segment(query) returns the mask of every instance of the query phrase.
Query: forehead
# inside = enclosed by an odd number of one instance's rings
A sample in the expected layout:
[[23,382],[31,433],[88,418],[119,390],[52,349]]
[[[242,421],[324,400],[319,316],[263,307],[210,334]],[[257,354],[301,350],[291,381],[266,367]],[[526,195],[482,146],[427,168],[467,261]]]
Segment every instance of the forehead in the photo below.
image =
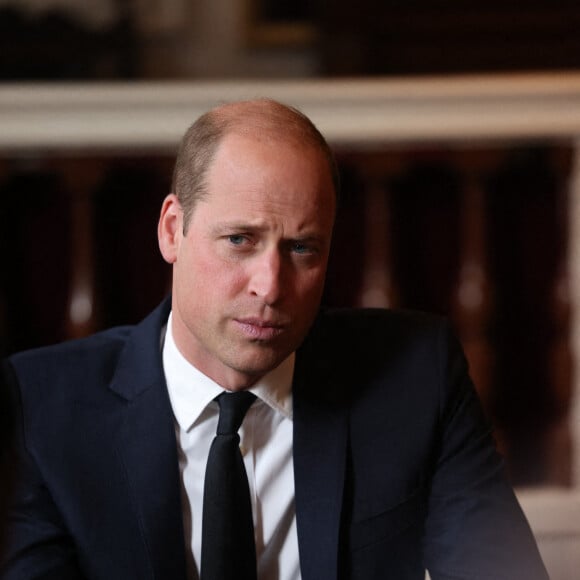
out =
[[[236,133],[226,134],[217,147],[208,171],[209,180],[223,178],[234,173],[236,178],[258,179],[268,176],[288,180],[287,185],[310,177],[321,184],[329,178],[332,183],[331,168],[325,155],[320,148],[313,144],[290,137],[271,133]],[[299,170],[306,171],[305,175]]]
[[224,137],[217,149],[207,174],[207,195],[203,198],[206,203],[223,205],[227,212],[229,205],[271,206],[281,211],[318,211],[334,215],[335,207],[335,196],[330,167],[324,154],[318,147],[270,135],[251,136],[244,134],[233,133]]

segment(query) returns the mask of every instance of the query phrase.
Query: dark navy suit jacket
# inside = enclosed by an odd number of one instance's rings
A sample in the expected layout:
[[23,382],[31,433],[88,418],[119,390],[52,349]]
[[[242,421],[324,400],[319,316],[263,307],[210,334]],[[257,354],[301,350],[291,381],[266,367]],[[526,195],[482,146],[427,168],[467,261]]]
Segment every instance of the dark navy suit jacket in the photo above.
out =
[[[424,316],[373,310],[321,314],[297,355],[294,382],[294,456],[296,507],[301,570],[303,580],[422,580],[427,567],[432,579],[534,580],[547,578],[529,529],[503,473],[503,467],[470,380],[461,350],[442,321]],[[113,329],[86,339],[15,355],[8,364],[9,379],[18,394],[21,446],[20,481],[9,526],[9,547],[1,577],[5,579],[176,580],[186,577],[178,462],[173,418],[162,368],[160,338],[170,308],[167,301],[138,326]]]

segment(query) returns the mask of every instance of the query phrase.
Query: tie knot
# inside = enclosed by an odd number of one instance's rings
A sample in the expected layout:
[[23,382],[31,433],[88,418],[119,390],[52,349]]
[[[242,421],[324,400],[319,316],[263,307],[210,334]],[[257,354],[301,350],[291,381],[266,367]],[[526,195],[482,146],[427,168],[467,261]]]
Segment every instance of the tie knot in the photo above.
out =
[[241,425],[247,411],[255,399],[255,395],[247,391],[240,391],[231,393],[223,393],[216,398],[220,408],[220,412],[217,433],[219,435],[231,435],[237,433]]

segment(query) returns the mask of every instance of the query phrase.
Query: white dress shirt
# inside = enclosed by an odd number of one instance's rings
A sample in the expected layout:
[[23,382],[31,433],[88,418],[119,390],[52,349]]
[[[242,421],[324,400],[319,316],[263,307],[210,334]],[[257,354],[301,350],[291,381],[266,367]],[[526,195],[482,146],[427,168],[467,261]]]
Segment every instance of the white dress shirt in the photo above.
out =
[[[247,414],[240,430],[240,444],[248,477],[253,512],[259,580],[300,580],[294,498],[294,482],[292,448],[292,399],[291,388],[295,358],[293,353],[275,369],[269,373],[250,389],[257,397]],[[213,399],[225,390],[189,363],[179,351],[173,339],[171,315],[170,314],[163,349],[163,365],[170,399],[174,415],[182,489],[182,504],[188,572],[188,578],[194,580],[199,577],[201,557],[201,536],[204,478],[209,449],[216,432],[219,412],[218,404]]]

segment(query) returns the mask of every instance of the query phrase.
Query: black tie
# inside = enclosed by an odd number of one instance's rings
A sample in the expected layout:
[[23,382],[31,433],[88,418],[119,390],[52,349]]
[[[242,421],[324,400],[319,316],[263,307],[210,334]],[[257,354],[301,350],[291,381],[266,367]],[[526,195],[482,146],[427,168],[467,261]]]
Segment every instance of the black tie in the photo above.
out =
[[217,397],[220,410],[217,432],[210,449],[206,470],[204,488],[202,533],[201,580],[257,580],[255,544],[251,502],[247,477],[239,445],[240,438],[237,432],[241,425],[247,411],[255,399],[255,395],[246,391],[231,393],[224,393]]

